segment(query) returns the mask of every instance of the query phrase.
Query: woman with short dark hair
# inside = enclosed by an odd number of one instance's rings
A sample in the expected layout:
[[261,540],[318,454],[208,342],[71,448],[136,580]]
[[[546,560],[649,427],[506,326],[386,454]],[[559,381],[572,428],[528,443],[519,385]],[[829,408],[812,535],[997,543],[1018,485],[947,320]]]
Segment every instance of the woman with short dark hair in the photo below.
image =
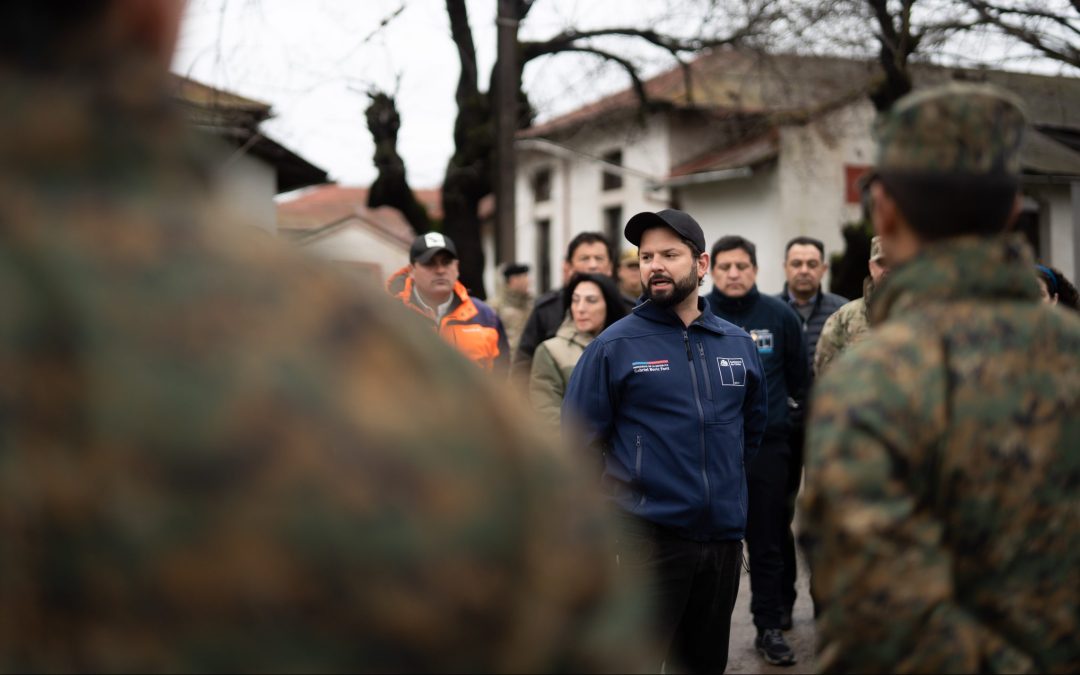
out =
[[601,332],[626,314],[626,307],[613,280],[609,276],[593,273],[575,273],[564,288],[564,306],[568,308],[563,322],[555,336],[543,342],[538,346],[533,358],[529,384],[530,401],[545,421],[558,426],[561,420],[561,404],[572,372],[585,349]]

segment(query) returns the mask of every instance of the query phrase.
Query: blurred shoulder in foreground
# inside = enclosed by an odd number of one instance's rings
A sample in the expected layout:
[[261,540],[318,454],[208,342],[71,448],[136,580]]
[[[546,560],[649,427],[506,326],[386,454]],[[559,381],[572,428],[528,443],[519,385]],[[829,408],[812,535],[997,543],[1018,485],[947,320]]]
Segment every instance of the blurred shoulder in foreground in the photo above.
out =
[[604,520],[583,486],[479,371],[375,289],[356,286],[262,236],[221,221],[207,208],[174,111],[164,104],[165,68],[182,3],[105,0],[86,3],[41,2],[4,8],[0,67],[0,392],[0,670],[266,670],[578,671],[632,668],[639,639],[634,604],[615,589]]

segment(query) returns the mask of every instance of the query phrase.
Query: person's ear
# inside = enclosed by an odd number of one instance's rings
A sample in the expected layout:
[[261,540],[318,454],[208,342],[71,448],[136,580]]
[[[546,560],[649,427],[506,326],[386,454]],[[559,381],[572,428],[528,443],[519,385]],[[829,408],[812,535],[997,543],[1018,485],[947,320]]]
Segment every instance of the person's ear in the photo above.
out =
[[1022,212],[1024,199],[1022,193],[1018,191],[1015,197],[1014,202],[1007,221],[1006,229],[1011,229],[1014,225]]
[[880,181],[876,181],[870,187],[873,198],[871,216],[876,234],[886,239],[896,236],[900,218],[899,209],[894,199],[889,195]]
[[177,42],[181,23],[187,0],[111,0],[110,19],[113,27],[122,33],[121,38],[134,47],[158,60],[167,67],[171,64]]

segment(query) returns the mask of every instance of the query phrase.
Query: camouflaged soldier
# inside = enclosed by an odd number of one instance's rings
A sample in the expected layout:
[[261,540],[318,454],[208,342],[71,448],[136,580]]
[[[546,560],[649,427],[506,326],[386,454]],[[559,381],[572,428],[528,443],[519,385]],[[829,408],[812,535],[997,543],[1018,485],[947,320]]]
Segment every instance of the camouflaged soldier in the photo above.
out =
[[482,373],[376,288],[360,289],[258,234],[246,235],[206,213],[175,139],[185,135],[165,101],[168,56],[180,12],[179,2],[126,0],[72,3],[43,0],[5,5],[0,15],[0,361],[0,672],[373,671],[575,671],[632,668],[638,643],[634,610],[612,586],[614,557],[605,544],[605,523],[581,490]]
[[983,86],[957,84],[908,95],[883,117],[876,129],[879,153],[871,183],[873,220],[895,267],[875,296],[871,313],[874,333],[839,358],[819,382],[809,431],[807,488],[803,503],[815,594],[823,602],[819,622],[819,667],[826,672],[1075,672],[1080,670],[1080,355],[1080,318],[1040,303],[1030,249],[1019,239],[1001,234],[1018,214],[1018,154],[1025,123],[1019,104],[1010,95]]
[[869,275],[863,282],[863,296],[847,303],[828,318],[823,327],[821,335],[817,343],[813,361],[815,375],[820,375],[829,364],[846,348],[862,340],[869,333],[869,310],[875,290],[885,278],[889,271],[888,262],[884,253],[880,235],[872,238],[870,256],[868,265]]

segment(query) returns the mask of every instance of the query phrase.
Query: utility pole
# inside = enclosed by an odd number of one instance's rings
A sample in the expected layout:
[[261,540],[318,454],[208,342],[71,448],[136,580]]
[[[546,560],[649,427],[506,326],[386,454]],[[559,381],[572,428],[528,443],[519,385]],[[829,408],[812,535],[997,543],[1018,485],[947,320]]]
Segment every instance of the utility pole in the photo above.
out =
[[497,98],[495,102],[496,142],[495,182],[496,222],[496,264],[501,265],[516,259],[515,218],[515,183],[516,171],[514,151],[514,139],[517,128],[518,59],[517,36],[518,29],[517,0],[499,0],[497,20]]

